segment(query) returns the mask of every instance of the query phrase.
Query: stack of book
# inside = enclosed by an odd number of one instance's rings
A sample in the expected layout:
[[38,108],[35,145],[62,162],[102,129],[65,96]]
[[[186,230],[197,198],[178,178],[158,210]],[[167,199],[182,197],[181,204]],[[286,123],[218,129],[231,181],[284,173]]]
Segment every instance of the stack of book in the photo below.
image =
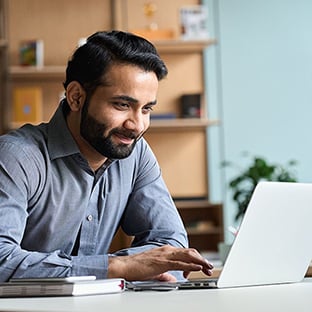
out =
[[78,277],[58,278],[44,278],[22,279],[13,279],[8,282],[0,284],[0,297],[26,297],[49,296],[71,296],[94,295],[113,293],[119,293],[125,290],[125,282],[123,278],[109,279],[97,279],[93,276],[82,276]]

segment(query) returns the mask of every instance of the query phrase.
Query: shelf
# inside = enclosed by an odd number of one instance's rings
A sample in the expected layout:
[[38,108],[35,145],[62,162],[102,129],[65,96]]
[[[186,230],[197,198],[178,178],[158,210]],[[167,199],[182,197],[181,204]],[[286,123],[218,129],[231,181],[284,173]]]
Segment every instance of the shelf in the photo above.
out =
[[[215,44],[215,39],[208,39],[206,40],[159,40],[154,42],[155,45],[158,51],[162,53],[185,53],[202,52],[207,46]],[[13,79],[38,78],[56,78],[63,77],[65,73],[66,67],[61,65],[53,65],[41,67],[29,66],[10,66],[10,74]],[[0,38],[0,46],[7,46],[7,41]]]
[[[32,81],[41,80],[47,80],[64,79],[66,68],[65,66],[46,66],[42,67],[28,66],[11,66],[9,70],[10,79],[15,81],[27,79],[31,79]],[[218,125],[220,121],[216,120],[210,120],[206,118],[176,118],[172,119],[151,119],[151,126],[149,131],[153,132],[158,131],[166,131],[170,130],[179,131],[183,131],[189,129],[203,129],[209,126]],[[171,45],[168,44],[169,48]],[[13,128],[16,126],[14,124]]]
[[[6,131],[7,130],[9,131],[17,129],[28,123],[30,123],[32,122],[16,122],[10,121],[12,122],[8,122],[7,127]],[[37,123],[31,123],[34,124],[35,125],[36,124],[47,122],[49,121],[45,120],[41,120],[41,121]]]
[[[29,78],[36,79],[48,79],[63,78],[66,70],[66,66],[60,65],[51,65],[42,67],[28,66],[11,66],[9,70],[12,79],[25,79]],[[159,40],[154,42],[155,46],[160,53],[185,53],[202,52],[207,46],[215,44],[215,39],[208,39],[206,40]],[[0,38],[0,46],[7,46],[7,41]]]
[[209,229],[205,230],[198,229],[186,227],[188,235],[207,235],[216,234],[220,234],[222,230],[220,227],[213,227]]
[[[28,66],[11,66],[9,69],[9,75],[11,80],[17,81],[30,79],[33,81],[64,79],[66,68],[65,66],[46,66],[42,67]],[[173,131],[184,131],[188,129],[204,129],[210,126],[216,125],[220,124],[218,120],[210,120],[206,118],[176,118],[172,119],[152,119],[151,122],[150,132]],[[163,46],[172,47],[172,43],[163,43]],[[11,127],[15,128],[16,124]],[[186,43],[191,45],[191,42]]]
[[218,243],[224,239],[223,226],[223,219],[222,204],[218,203],[212,203],[206,199],[191,199],[187,200],[175,200],[175,203],[185,225],[188,235],[190,246],[194,247],[201,251],[204,250],[217,250]]
[[[172,120],[152,121],[149,129],[148,132],[175,131],[183,131],[193,129],[191,130],[198,129],[203,129],[209,126],[218,124],[218,120],[193,120],[191,123],[189,120],[185,119],[174,119],[176,120]],[[13,122],[9,123],[9,130],[15,129],[20,127],[25,123],[15,123]],[[190,207],[189,206],[188,203],[192,202],[188,200],[186,200],[186,206]],[[203,207],[205,206],[203,203]],[[207,201],[206,204],[207,206]]]
[[28,66],[22,67],[24,66],[11,66],[9,69],[10,78],[14,80],[21,79],[56,79],[61,78],[62,80],[65,75],[66,67],[64,66],[46,66],[42,67]]
[[212,203],[207,200],[174,200],[175,204],[178,209],[184,209],[203,208],[203,209],[220,207],[222,205],[219,203]]
[[200,40],[181,40],[175,39],[177,40],[157,40],[153,41],[153,43],[156,47],[159,53],[188,53],[201,52],[207,47],[216,43],[216,40],[212,39]]
[[171,130],[178,131],[183,131],[189,129],[201,129],[205,128],[209,126],[218,125],[220,121],[216,120],[212,120],[201,118],[189,118],[191,119],[183,118],[178,118],[176,119],[151,120],[151,126],[149,130],[153,132],[158,131],[167,131],[171,129]]

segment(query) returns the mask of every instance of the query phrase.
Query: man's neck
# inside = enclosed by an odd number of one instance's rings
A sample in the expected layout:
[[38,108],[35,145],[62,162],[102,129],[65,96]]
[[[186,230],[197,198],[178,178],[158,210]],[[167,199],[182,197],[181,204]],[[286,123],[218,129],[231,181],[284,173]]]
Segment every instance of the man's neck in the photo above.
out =
[[82,155],[84,156],[88,163],[91,169],[95,172],[101,167],[102,167],[108,158],[105,157],[95,150],[80,134],[80,130],[77,123],[76,124],[70,115],[68,116],[67,117],[67,123],[69,130],[71,133]]

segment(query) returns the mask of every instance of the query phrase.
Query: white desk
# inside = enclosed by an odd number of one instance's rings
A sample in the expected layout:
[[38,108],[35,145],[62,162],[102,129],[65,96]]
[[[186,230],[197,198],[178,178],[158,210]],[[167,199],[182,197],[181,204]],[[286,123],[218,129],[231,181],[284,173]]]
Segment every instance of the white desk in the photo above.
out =
[[139,292],[134,292],[128,291],[118,294],[96,296],[74,297],[27,298],[0,299],[0,311],[19,311],[46,312],[50,311],[57,312],[63,311],[108,312],[122,311],[131,312],[145,312],[206,311],[215,311],[222,312],[226,311],[235,312],[243,311],[254,312],[260,311],[289,312],[312,312],[312,279],[308,278],[304,282],[295,284],[225,289],[193,290],[184,290],[164,292],[149,291]]

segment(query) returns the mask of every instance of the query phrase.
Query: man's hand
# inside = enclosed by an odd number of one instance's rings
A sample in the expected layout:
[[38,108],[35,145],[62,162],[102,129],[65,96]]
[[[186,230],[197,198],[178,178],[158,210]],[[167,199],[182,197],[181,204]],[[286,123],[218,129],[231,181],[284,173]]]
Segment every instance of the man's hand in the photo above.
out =
[[174,282],[176,280],[174,276],[166,272],[168,271],[175,270],[184,271],[184,277],[187,277],[191,271],[201,271],[207,275],[211,275],[212,273],[213,265],[203,258],[196,249],[190,248],[178,248],[167,245],[161,247],[155,248],[141,253],[128,256],[109,257],[108,278],[118,277],[122,277],[129,281],[140,280],[149,280],[153,279],[170,282]]

